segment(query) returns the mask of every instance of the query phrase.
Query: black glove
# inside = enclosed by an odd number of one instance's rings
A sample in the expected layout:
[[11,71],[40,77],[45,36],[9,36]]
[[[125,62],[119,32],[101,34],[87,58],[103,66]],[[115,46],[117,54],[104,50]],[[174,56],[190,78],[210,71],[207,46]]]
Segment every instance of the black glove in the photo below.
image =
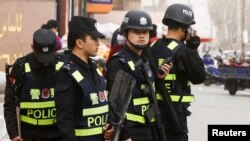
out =
[[200,43],[201,43],[200,38],[199,36],[195,36],[191,37],[188,41],[187,39],[186,44],[190,49],[197,49],[199,47]]

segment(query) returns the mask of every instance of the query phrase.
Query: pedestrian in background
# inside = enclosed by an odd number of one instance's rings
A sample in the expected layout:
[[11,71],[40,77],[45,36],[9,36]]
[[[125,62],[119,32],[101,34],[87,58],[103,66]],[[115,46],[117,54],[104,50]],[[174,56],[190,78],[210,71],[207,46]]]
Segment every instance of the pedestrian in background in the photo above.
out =
[[161,89],[165,89],[173,104],[173,106],[177,115],[180,126],[180,129],[174,126],[169,117],[170,112],[169,114],[163,106],[162,113],[165,118],[165,125],[167,137],[167,141],[188,141],[188,137],[187,116],[191,116],[191,112],[188,109],[190,103],[194,101],[194,97],[191,92],[190,83],[195,84],[200,84],[206,79],[204,66],[202,61],[198,53],[197,49],[199,45],[199,37],[193,34],[191,25],[195,24],[194,18],[194,14],[192,9],[186,5],[182,4],[173,4],[168,7],[162,20],[163,24],[168,25],[168,30],[165,36],[152,44],[151,51],[154,57],[155,63],[153,64],[160,65],[167,59],[174,65],[170,72],[164,80],[165,83],[164,87],[158,87],[161,86],[156,83],[156,91],[161,94],[156,97],[162,97]]
[[108,113],[108,92],[106,89],[106,83],[100,71],[97,67],[96,62],[89,58],[97,55],[99,43],[99,38],[104,38],[104,35],[97,30],[95,26],[96,20],[90,18],[78,16],[74,16],[69,23],[68,43],[68,47],[70,51],[67,57],[67,62],[58,74],[56,86],[55,90],[56,94],[57,122],[60,131],[63,136],[63,141],[104,141],[105,139],[109,139],[112,133],[113,129],[106,130],[108,125],[106,125]]
[[58,34],[58,24],[56,20],[50,19],[52,20],[50,20],[45,24],[42,25],[41,28],[48,29],[52,31],[56,34],[56,49],[57,51],[61,49],[62,47],[62,43],[61,39]]
[[153,30],[150,31],[150,43],[152,43],[157,40],[158,40],[157,33],[157,25],[155,24],[153,24]]
[[111,48],[109,53],[108,58],[109,59],[122,48],[125,41],[123,40],[125,40],[120,34],[119,36],[119,32],[120,28],[117,28],[113,33],[111,40]]
[[[32,46],[33,52],[23,57],[18,59],[14,64],[11,72],[7,80],[5,92],[4,111],[4,115],[8,133],[11,140],[14,141],[60,141],[61,137],[60,133],[56,125],[56,118],[55,120],[56,112],[54,99],[55,97],[55,75],[57,71],[63,64],[60,60],[55,54],[56,48],[56,38],[55,34],[51,31],[46,29],[40,29],[35,31],[33,35],[33,42]],[[16,113],[16,107],[20,108],[20,112]],[[19,126],[21,127],[21,132],[18,131]],[[21,124],[19,125],[18,124],[19,119]],[[20,117],[18,116],[20,113]]]

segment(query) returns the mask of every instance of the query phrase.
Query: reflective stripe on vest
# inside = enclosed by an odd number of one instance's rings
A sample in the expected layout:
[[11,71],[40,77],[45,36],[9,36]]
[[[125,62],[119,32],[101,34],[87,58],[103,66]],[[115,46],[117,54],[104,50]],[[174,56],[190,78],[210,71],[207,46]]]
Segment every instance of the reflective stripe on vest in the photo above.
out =
[[[57,71],[62,67],[64,63],[59,61],[55,66],[55,70],[57,70]],[[25,73],[31,72],[31,69],[29,63],[25,63]]]
[[[145,124],[146,121],[144,116],[142,116],[130,113],[126,113],[126,119],[132,121],[141,123]],[[155,122],[155,118],[154,118],[149,122]]]
[[98,135],[103,133],[103,131],[102,127],[95,127],[97,128],[83,129],[75,129],[75,135],[78,136],[85,136]]
[[157,40],[153,42],[150,44],[150,48],[151,47],[155,44]]
[[143,97],[141,98],[137,98],[133,99],[133,104],[136,106],[140,105],[149,104],[149,100],[148,97]]
[[[145,123],[145,117],[143,116],[130,113],[126,113],[126,119],[132,121],[141,123]],[[143,97],[141,98],[137,98],[133,99],[133,102],[134,106],[149,104],[150,102],[149,103],[149,98],[147,97]],[[155,118],[154,118],[149,122],[155,122]]]
[[98,74],[98,75],[103,76],[99,68],[96,69],[96,70]]
[[[181,102],[194,102],[195,101],[194,96],[190,95],[191,96],[182,96],[182,98]],[[181,97],[180,95],[170,95],[172,102],[179,102],[179,101]],[[157,95],[157,99],[159,100],[163,100],[162,95],[158,94]]]
[[168,45],[167,47],[171,50],[174,50],[178,45],[179,44],[175,41],[173,41],[169,44]]
[[129,61],[128,64],[131,70],[134,71],[135,70],[135,66],[133,62],[134,61]]
[[25,73],[31,72],[30,66],[29,63],[25,63]]
[[55,102],[53,101],[47,101],[45,102],[20,102],[20,108],[23,109],[35,109],[46,108],[55,107]]
[[64,62],[60,62],[60,61],[56,64],[55,68],[57,71],[63,66]]
[[168,74],[165,78],[165,80],[176,80],[176,74]]
[[83,116],[87,116],[101,114],[109,112],[108,111],[108,105],[104,105],[104,106],[93,108],[83,109]]
[[72,73],[72,75],[76,80],[78,82],[82,81],[84,78],[78,70],[76,70],[76,71]]
[[132,121],[141,123],[145,123],[145,118],[142,116],[129,113],[126,113],[126,119]]
[[[182,98],[181,102],[194,102],[194,96],[182,96]],[[178,102],[180,100],[181,96],[177,95],[171,95],[171,100],[174,102]]]
[[[76,71],[72,73],[72,76],[76,79],[78,83],[84,79],[84,77],[77,69]],[[102,76],[102,74],[98,68],[96,70],[98,74],[98,75]]]
[[29,117],[22,115],[20,115],[20,119],[23,123],[24,122],[34,125],[52,125],[56,123],[56,122],[55,118],[51,119],[37,119]]

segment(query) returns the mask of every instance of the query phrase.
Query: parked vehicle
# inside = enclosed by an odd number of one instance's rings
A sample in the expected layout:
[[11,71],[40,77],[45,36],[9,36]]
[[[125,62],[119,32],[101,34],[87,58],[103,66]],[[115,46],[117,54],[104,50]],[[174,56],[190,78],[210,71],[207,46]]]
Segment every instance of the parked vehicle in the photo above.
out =
[[223,77],[221,77],[219,69],[211,65],[209,65],[205,67],[206,71],[206,80],[202,83],[206,86],[210,86],[212,84],[219,85],[224,84],[225,80]]
[[212,55],[206,54],[203,57],[203,62],[205,67],[206,73],[206,80],[202,83],[206,86],[210,86],[212,84],[220,85],[224,83],[224,77],[223,79],[220,75],[220,71],[219,73],[217,62],[218,62],[217,58],[215,61],[211,56]]
[[224,65],[219,67],[220,74],[225,80],[225,89],[228,90],[230,95],[235,95],[238,90],[243,90],[247,88],[250,88],[250,67],[238,66],[228,66]]

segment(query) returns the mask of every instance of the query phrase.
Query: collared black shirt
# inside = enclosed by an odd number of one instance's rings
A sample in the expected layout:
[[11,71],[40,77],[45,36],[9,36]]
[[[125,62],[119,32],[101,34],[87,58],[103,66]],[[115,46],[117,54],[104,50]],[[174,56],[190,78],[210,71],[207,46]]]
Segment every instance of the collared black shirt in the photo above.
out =
[[[80,86],[69,73],[67,70],[63,69],[58,73],[57,77],[57,81],[55,91],[56,97],[55,95],[56,100],[57,116],[57,124],[59,128],[59,129],[62,133],[64,141],[78,141],[78,139],[75,135],[75,128],[76,123],[78,123],[82,116],[82,101],[84,95],[82,94],[84,93],[81,87]],[[96,71],[96,64],[95,66],[89,58],[88,63],[88,64],[84,62],[72,53],[69,53],[68,60],[68,62],[73,62],[77,67],[79,72],[85,75],[83,76],[86,77],[93,86],[99,86],[101,82],[100,81],[97,76],[93,75]]]

